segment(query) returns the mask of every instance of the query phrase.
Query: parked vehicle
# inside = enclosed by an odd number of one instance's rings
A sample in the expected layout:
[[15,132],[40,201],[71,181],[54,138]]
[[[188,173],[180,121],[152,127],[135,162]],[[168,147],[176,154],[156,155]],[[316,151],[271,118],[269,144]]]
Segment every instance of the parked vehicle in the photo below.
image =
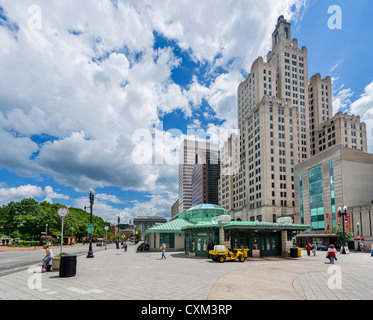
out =
[[328,249],[328,247],[327,246],[318,244],[317,246],[317,250],[323,251],[327,251]]
[[225,247],[227,246],[221,245],[216,245],[215,247],[214,245],[214,250],[210,250],[209,253],[213,261],[223,262],[228,261],[233,261],[238,259],[240,262],[244,262],[247,256],[247,251],[248,253],[249,249],[229,249]]
[[137,247],[137,251],[149,251],[149,244],[144,242],[142,243]]

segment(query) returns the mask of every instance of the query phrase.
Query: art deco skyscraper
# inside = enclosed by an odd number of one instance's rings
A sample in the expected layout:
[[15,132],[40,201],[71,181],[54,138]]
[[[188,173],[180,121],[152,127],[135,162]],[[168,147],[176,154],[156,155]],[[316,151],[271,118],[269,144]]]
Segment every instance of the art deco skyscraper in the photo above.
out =
[[[230,200],[222,199],[224,194],[223,181],[220,181],[221,191],[221,203],[230,204],[232,214],[236,214],[243,220],[252,220],[275,221],[281,215],[294,215],[294,166],[310,158],[312,155],[336,144],[345,144],[346,137],[342,135],[341,126],[334,126],[336,120],[332,116],[332,97],[330,76],[322,80],[319,74],[312,77],[308,84],[308,60],[306,47],[299,48],[297,39],[291,39],[291,24],[280,15],[272,36],[272,49],[267,55],[266,62],[260,56],[254,61],[247,77],[238,87],[238,126],[240,130],[240,169],[232,178],[233,185],[229,192]],[[346,136],[359,134],[361,138],[361,150],[366,149],[366,137],[365,124],[360,124],[360,120],[354,117],[351,128],[359,127],[357,131],[350,134],[348,130],[344,130]],[[318,145],[326,141],[314,141],[327,129],[331,140],[323,145]],[[335,116],[345,119],[347,115]],[[351,147],[357,147],[357,142]],[[333,136],[332,130],[337,131]],[[326,128],[325,124],[331,127]]]
[[244,220],[262,220],[273,221],[277,215],[294,213],[294,187],[293,166],[310,156],[309,139],[308,86],[308,76],[307,51],[306,47],[298,48],[298,40],[291,38],[291,25],[281,16],[272,35],[272,49],[267,55],[267,63],[261,57],[257,58],[252,65],[250,75],[238,86],[238,121],[241,137],[241,148],[240,157],[242,172],[236,178],[237,185],[244,185],[241,189],[235,189],[234,203],[236,209],[242,208]]

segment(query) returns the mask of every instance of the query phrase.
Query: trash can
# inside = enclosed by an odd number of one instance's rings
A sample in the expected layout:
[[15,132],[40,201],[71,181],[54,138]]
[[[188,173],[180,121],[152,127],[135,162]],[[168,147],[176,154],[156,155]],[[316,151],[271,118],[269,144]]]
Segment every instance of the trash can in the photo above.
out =
[[76,259],[76,255],[63,255],[65,256],[61,256],[60,262],[59,277],[72,277],[76,275],[76,265],[77,261]]
[[290,248],[290,257],[295,258],[299,257],[298,256],[298,248]]

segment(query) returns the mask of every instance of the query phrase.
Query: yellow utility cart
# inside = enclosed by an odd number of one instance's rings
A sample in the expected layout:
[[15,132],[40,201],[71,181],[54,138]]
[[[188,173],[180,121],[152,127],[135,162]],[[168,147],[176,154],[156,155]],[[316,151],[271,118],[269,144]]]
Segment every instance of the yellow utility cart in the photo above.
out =
[[215,247],[214,245],[214,250],[210,250],[209,253],[213,261],[223,262],[228,261],[237,260],[241,262],[244,262],[247,257],[247,253],[250,249],[229,249],[225,247],[227,246],[221,245],[216,245]]

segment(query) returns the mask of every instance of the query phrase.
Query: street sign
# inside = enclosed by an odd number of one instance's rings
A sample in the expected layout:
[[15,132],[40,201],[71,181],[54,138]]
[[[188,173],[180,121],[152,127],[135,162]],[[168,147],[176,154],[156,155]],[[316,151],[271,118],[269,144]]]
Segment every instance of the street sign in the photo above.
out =
[[91,224],[92,223],[88,224],[87,229],[89,234],[93,233],[94,229],[94,224],[93,223]]
[[63,237],[63,231],[64,221],[64,217],[66,217],[69,213],[68,209],[64,207],[62,207],[57,210],[58,215],[62,218],[61,231],[61,241],[60,250],[60,254],[62,254]]
[[123,234],[123,235],[120,237],[124,239],[124,238],[127,236]]
[[117,236],[120,236],[121,233],[119,232],[117,232]]
[[103,228],[107,231],[109,228],[110,227],[106,226]]
[[69,213],[68,209],[63,207],[62,207],[58,209],[57,212],[60,217],[66,217]]

